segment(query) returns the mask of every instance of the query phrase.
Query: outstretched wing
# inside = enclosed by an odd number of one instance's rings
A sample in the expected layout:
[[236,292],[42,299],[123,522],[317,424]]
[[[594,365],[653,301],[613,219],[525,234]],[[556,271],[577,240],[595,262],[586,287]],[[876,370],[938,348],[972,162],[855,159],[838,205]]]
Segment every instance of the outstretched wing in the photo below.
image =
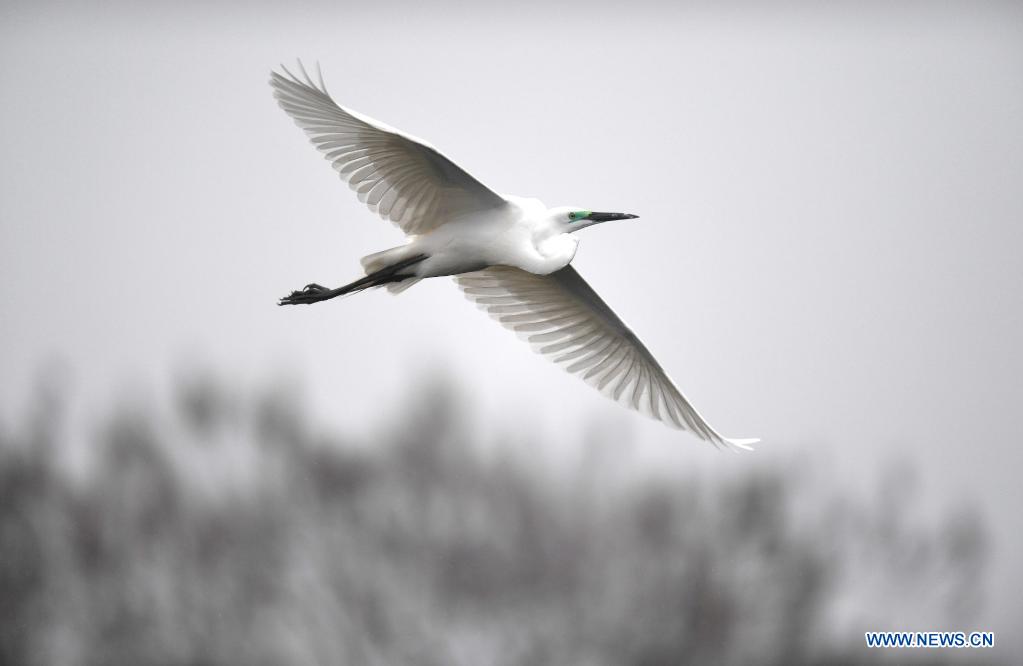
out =
[[398,225],[406,234],[420,234],[442,224],[453,216],[504,206],[507,201],[471,176],[429,144],[356,112],[337,105],[328,94],[321,75],[317,86],[299,62],[304,81],[282,67],[286,75],[272,72],[270,83],[279,104],[305,132],[338,172],[340,176],[374,212]]
[[550,358],[621,404],[641,411],[673,427],[690,431],[700,438],[720,446],[749,447],[756,439],[727,439],[714,430],[686,399],[639,339],[578,274],[570,265],[547,276],[536,275],[516,268],[497,266],[455,277],[456,281],[468,297],[503,325],[525,337],[538,352]]

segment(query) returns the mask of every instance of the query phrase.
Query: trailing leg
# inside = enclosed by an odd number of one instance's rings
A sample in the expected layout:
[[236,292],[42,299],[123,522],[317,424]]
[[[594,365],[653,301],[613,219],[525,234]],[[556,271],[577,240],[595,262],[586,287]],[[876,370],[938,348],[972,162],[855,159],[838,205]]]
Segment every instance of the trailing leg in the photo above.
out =
[[401,282],[415,275],[401,272],[406,269],[425,260],[427,255],[419,254],[373,272],[366,276],[336,289],[329,289],[317,284],[313,283],[280,299],[278,305],[311,304],[373,287]]

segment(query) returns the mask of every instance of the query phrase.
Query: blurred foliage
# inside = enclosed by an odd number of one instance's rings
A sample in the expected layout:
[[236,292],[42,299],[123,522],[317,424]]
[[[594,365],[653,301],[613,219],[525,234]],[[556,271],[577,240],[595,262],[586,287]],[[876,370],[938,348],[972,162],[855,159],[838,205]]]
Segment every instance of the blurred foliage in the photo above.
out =
[[180,379],[172,406],[156,409],[122,406],[112,411],[89,443],[88,465],[68,469],[60,392],[43,392],[23,426],[0,430],[0,664],[468,664],[771,664],[860,663],[881,655],[862,648],[863,629],[939,628],[890,624],[919,616],[962,625],[976,609],[987,541],[980,516],[963,509],[932,526],[914,517],[912,473],[895,468],[867,500],[807,484],[793,471],[750,472],[736,479],[706,481],[693,473],[651,474],[622,454],[595,445],[576,465],[558,467],[531,453],[550,445],[521,433],[481,446],[472,436],[450,385],[426,381],[391,422],[382,422],[372,447],[322,434],[309,425],[296,396],[278,390],[252,400],[199,373]]

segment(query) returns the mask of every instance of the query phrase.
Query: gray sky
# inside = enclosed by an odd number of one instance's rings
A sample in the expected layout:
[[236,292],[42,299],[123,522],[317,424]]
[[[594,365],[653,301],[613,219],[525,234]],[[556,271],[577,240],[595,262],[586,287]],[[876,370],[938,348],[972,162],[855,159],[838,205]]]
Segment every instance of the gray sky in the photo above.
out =
[[[1023,159],[1023,10],[1010,3],[846,5],[826,10],[799,4],[666,8],[646,3],[619,12],[586,5],[501,11],[325,8],[313,3],[287,9],[122,8],[116,11],[7,5],[0,12],[3,103],[0,107],[0,312],[0,419],[19,414],[42,361],[66,358],[83,402],[100,405],[129,386],[162,386],[181,360],[203,359],[241,383],[301,377],[315,412],[333,424],[361,433],[422,369],[444,367],[457,379],[485,424],[513,425],[528,413],[537,431],[574,442],[597,423],[637,438],[656,456],[713,470],[790,461],[809,450],[815,475],[854,485],[874,478],[881,463],[904,458],[919,470],[937,510],[975,498],[989,511],[998,546],[992,627],[1006,643],[1023,616],[1017,594],[1023,580],[1007,563],[1023,559],[1018,513],[1020,450],[1015,414],[1021,391]],[[276,308],[275,298],[308,282],[339,283],[357,277],[359,256],[401,243],[400,233],[364,209],[269,96],[268,69],[297,56],[320,63],[336,100],[431,141],[493,188],[560,204],[640,213],[642,219],[586,230],[574,264],[639,333],[702,413],[725,435],[764,438],[756,455],[721,456],[697,441],[625,412],[538,356],[471,306],[447,279],[419,285],[397,298],[382,291],[310,308]]]

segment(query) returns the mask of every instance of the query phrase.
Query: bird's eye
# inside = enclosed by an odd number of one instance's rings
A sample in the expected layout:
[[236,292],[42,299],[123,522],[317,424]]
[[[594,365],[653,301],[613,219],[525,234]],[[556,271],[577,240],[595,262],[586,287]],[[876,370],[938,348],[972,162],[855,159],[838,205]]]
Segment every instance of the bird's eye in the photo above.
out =
[[577,214],[574,212],[570,213],[569,214],[569,219],[575,219]]

